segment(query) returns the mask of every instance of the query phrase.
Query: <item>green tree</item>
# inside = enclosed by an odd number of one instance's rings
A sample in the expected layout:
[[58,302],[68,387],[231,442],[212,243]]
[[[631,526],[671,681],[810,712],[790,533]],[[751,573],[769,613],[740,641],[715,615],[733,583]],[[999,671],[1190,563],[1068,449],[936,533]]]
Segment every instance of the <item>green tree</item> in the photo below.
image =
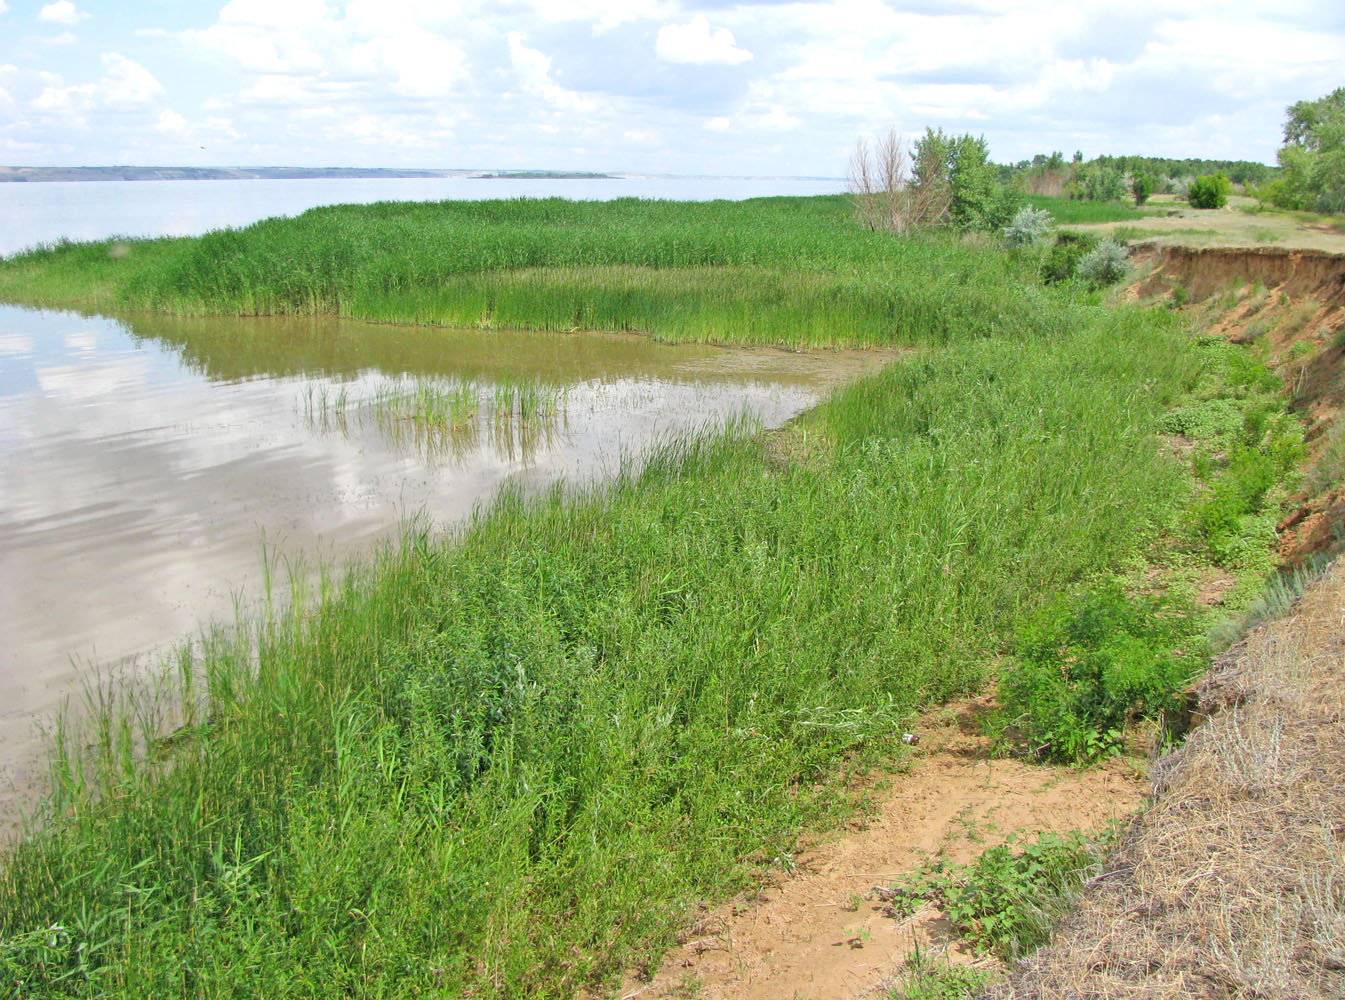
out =
[[1278,160],[1283,172],[1282,179],[1270,186],[1269,199],[1282,207],[1337,213],[1345,211],[1345,86],[1317,100],[1297,102],[1288,108],[1284,132],[1285,146],[1279,151]]
[[1153,180],[1147,173],[1139,172],[1132,177],[1132,191],[1136,207],[1146,203],[1153,191]]
[[966,134],[955,136],[944,133],[942,129],[927,129],[925,135],[916,142],[912,154],[912,178],[916,186],[931,192],[946,192],[948,201],[948,221],[961,230],[997,230],[1008,223],[1017,207],[1015,195],[998,182],[998,170],[990,161],[986,139]]

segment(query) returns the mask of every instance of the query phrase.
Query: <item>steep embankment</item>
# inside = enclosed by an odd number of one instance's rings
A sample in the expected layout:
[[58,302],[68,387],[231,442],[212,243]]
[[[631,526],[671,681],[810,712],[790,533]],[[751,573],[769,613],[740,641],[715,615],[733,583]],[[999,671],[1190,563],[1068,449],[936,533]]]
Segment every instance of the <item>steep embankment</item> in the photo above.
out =
[[[1278,620],[1258,628],[1217,660],[1198,691],[1198,726],[1180,749],[1160,759],[1154,769],[1154,804],[1134,825],[1106,878],[1094,882],[1066,927],[995,995],[1002,1000],[1033,998],[1295,997],[1321,998],[1345,996],[1345,887],[1342,883],[1345,801],[1338,767],[1345,754],[1341,723],[1345,710],[1345,653],[1339,625],[1345,612],[1345,571],[1339,561]],[[1345,257],[1309,251],[1146,248],[1136,255],[1150,271],[1134,290],[1139,297],[1171,296],[1180,287],[1198,323],[1245,342],[1260,342],[1278,365],[1295,407],[1308,419],[1310,467],[1278,528],[1281,561],[1285,568],[1311,566],[1340,550],[1345,491],[1341,488],[1345,351]]]
[[1142,245],[1132,256],[1144,276],[1131,287],[1132,298],[1163,301],[1190,314],[1196,327],[1241,343],[1255,343],[1280,371],[1294,409],[1303,418],[1310,468],[1277,528],[1282,566],[1295,569],[1315,555],[1340,545],[1345,513],[1345,489],[1340,485],[1345,467],[1345,426],[1339,418],[1345,409],[1345,255],[1310,250],[1206,248]]

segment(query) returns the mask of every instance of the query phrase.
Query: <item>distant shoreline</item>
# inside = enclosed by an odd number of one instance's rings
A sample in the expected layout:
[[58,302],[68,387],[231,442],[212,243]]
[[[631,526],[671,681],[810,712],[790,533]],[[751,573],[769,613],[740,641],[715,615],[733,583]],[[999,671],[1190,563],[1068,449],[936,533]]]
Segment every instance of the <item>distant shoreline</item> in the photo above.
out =
[[123,166],[87,167],[42,167],[0,166],[0,183],[198,180],[360,179],[530,179],[549,180],[568,179],[603,180],[624,179],[623,175],[593,172],[533,170],[493,171],[458,169],[339,168],[264,167],[248,168]]

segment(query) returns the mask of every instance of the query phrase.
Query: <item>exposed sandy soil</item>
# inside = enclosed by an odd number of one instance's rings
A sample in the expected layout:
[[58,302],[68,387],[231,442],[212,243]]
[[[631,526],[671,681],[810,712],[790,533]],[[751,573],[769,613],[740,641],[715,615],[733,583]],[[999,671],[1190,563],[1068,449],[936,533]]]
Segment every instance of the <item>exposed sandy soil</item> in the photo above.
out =
[[908,919],[895,919],[871,891],[936,856],[966,863],[1016,830],[1098,829],[1133,812],[1142,802],[1149,785],[1124,761],[1097,769],[1071,770],[989,758],[974,718],[987,704],[981,701],[945,709],[927,718],[917,731],[920,752],[910,772],[895,777],[870,816],[794,858],[793,867],[753,894],[704,912],[648,982],[630,977],[616,996],[651,1000],[692,996],[706,1000],[779,1000],[856,997],[878,988],[915,949],[948,948],[951,961],[971,961],[955,944],[947,924],[929,907]]
[[1067,228],[1101,232],[1124,228],[1138,229],[1156,245],[1201,247],[1214,246],[1243,247],[1269,247],[1345,252],[1345,220],[1304,213],[1273,211],[1252,211],[1258,206],[1255,198],[1232,196],[1225,208],[1210,210],[1195,209],[1171,195],[1159,195],[1148,204],[1169,214],[1125,222],[1071,225]]

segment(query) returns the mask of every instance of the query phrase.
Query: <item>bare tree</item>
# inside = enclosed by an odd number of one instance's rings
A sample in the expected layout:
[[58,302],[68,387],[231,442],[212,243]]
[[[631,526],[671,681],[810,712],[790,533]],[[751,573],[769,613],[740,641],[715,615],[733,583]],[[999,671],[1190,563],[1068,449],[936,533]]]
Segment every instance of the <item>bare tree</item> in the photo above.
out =
[[[948,212],[951,196],[946,169],[933,169],[926,161],[936,152],[932,145],[919,141],[909,153],[903,139],[894,128],[872,143],[862,137],[858,140],[850,161],[850,187],[858,218],[867,228],[902,234],[941,222]],[[917,166],[916,174],[912,173],[912,164]]]

